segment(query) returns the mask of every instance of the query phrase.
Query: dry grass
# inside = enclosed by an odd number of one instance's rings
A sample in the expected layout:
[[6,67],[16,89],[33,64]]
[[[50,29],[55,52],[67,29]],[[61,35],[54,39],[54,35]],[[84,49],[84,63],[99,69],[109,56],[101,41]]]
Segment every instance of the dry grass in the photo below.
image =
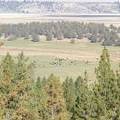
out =
[[[0,55],[6,55],[7,52],[15,56],[22,51],[23,51],[25,55],[29,56],[31,61],[34,61],[36,65],[35,70],[35,76],[41,76],[41,77],[50,75],[52,73],[62,77],[63,79],[64,80],[66,76],[70,76],[74,78],[75,78],[80,75],[84,76],[83,75],[85,70],[87,70],[89,75],[90,80],[92,80],[92,82],[95,78],[94,70],[98,62],[99,58],[100,55],[103,48],[100,44],[93,44],[89,43],[85,38],[84,40],[75,42],[75,44],[71,44],[69,40],[57,41],[41,41],[37,43],[27,40],[20,39],[18,40],[10,41],[6,41],[3,47],[0,48]],[[112,47],[108,47],[111,57],[112,61],[112,65],[114,69],[118,69],[118,64],[120,61],[120,47],[116,47],[110,46]],[[61,60],[62,58],[62,62]]]
[[82,22],[86,22],[86,23],[90,22],[101,23],[105,23],[103,24],[108,25],[112,24],[116,26],[120,26],[120,18],[118,17],[100,17],[102,18],[98,17],[99,18],[93,17],[76,17],[78,18],[74,17],[49,17],[43,16],[39,14],[27,14],[15,13],[11,13],[9,14],[0,14],[0,24],[7,24],[11,23],[12,24],[23,23],[38,22],[51,22],[55,21],[53,22],[60,21],[71,21]]
[[[34,43],[30,41],[26,41],[21,39],[21,40],[10,41],[5,42],[5,47],[4,45],[1,49],[0,47],[0,55],[4,55],[8,52],[9,52],[13,55],[16,55],[22,51],[23,51],[25,55],[32,56],[50,56],[60,58],[74,60],[87,61],[94,62],[92,61],[97,61],[103,48],[100,44],[96,43],[96,44],[89,43],[86,39],[77,41],[75,44],[71,44],[69,40],[57,41],[43,41],[36,43]],[[113,47],[108,47],[111,57],[112,61],[120,61],[120,49],[119,47],[115,47],[111,46]]]

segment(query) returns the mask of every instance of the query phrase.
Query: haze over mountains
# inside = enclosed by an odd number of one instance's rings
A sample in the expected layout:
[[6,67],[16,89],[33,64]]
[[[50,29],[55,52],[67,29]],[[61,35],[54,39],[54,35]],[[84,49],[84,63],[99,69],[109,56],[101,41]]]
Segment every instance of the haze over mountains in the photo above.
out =
[[35,13],[43,15],[55,14],[60,15],[66,15],[77,14],[75,15],[82,14],[119,14],[120,12],[120,2],[112,0],[103,2],[103,0],[99,0],[98,2],[95,2],[95,0],[89,1],[76,1],[72,2],[65,0],[60,1],[58,0],[43,0],[39,1],[1,1],[0,4],[0,13]]

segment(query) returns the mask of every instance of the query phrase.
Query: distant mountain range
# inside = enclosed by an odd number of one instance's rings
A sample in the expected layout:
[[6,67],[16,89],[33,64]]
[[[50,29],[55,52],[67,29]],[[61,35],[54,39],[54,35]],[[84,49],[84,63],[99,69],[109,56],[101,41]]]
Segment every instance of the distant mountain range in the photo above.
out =
[[118,2],[51,2],[47,1],[43,2],[37,1],[36,2],[30,1],[20,1],[22,2],[16,1],[1,1],[0,4],[0,13],[35,13],[43,15],[71,15],[77,14],[75,15],[84,14],[120,14],[120,3]]

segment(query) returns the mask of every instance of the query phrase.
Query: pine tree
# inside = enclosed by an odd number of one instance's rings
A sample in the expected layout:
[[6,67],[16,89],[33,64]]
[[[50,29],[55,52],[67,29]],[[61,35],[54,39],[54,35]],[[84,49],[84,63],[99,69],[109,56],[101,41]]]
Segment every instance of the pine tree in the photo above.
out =
[[76,98],[80,95],[82,85],[85,84],[82,82],[84,82],[83,78],[80,76],[76,79],[75,84],[75,93],[77,97]]
[[66,107],[64,98],[62,86],[60,82],[59,78],[58,78],[53,75],[51,75],[48,79],[45,89],[48,96],[47,102],[47,106],[49,113],[49,120],[68,120],[69,118],[69,117]]
[[14,68],[15,66],[14,61],[10,55],[9,54],[8,52],[7,54],[3,60],[1,61],[0,68],[1,73],[0,74],[0,110],[1,108],[3,115],[2,113],[1,118],[6,119],[6,117],[10,117],[10,115],[12,111],[12,109],[13,109],[17,106],[13,103],[13,99],[12,101],[9,96],[10,96],[12,89],[13,91],[14,84],[13,86],[14,72]]
[[36,112],[37,110],[35,108],[35,101],[36,101],[33,89],[34,80],[33,82],[31,71],[32,67],[31,65],[33,64],[29,63],[29,62],[28,58],[25,57],[23,53],[22,53],[18,55],[17,60],[16,67],[15,78],[14,82],[15,84],[14,91],[15,95],[14,95],[17,99],[18,97],[17,105],[18,105],[13,114],[12,117],[13,120],[22,120],[22,119],[27,120],[29,120],[27,119],[32,120],[36,119],[37,120],[38,117]]
[[15,75],[16,75],[15,78],[16,81],[21,81],[27,79],[31,79],[32,78],[31,71],[32,68],[31,67],[32,63],[29,62],[29,58],[26,58],[23,53],[23,52],[19,54],[17,58],[16,68]]
[[94,91],[94,100],[97,100],[94,102],[99,104],[96,104],[97,108],[95,111],[98,111],[96,112],[98,119],[108,119],[110,120],[113,119],[118,119],[120,115],[116,112],[118,111],[120,107],[119,100],[120,96],[119,95],[119,87],[117,81],[117,80],[113,71],[111,67],[110,61],[109,54],[106,48],[105,49],[104,47],[103,52],[100,59],[98,67],[96,69],[96,77],[98,81],[98,82],[95,87],[93,91]]
[[51,31],[49,31],[46,36],[46,40],[49,41],[51,41],[53,39],[53,35]]
[[37,107],[37,111],[39,116],[39,120],[49,120],[49,117],[47,111],[47,95],[44,88],[45,87],[45,83],[44,82],[46,81],[43,82],[44,79],[41,80],[40,77],[38,77],[36,82],[35,83],[34,91],[36,99]]
[[76,94],[77,98],[76,99],[75,104],[72,109],[72,110],[73,116],[72,114],[71,120],[90,120],[90,107],[89,109],[90,105],[90,94],[88,86],[88,80],[87,82],[86,71],[85,73],[85,77],[84,79],[80,77],[79,76],[75,82]]
[[75,85],[72,79],[73,78],[68,78],[68,76],[64,82],[63,81],[64,95],[65,98],[67,109],[70,113],[71,111],[71,110],[75,103],[76,98],[75,91]]
[[34,33],[33,35],[32,33],[32,41],[35,42],[39,42],[40,40],[39,35],[38,35]]
[[[12,119],[13,120],[23,120],[21,119],[28,120],[35,120],[32,118],[35,118],[37,120],[37,115],[35,114],[34,103],[34,96],[32,90],[32,83],[33,85],[31,78],[28,73],[29,73],[30,69],[30,64],[27,64],[22,61],[24,61],[23,58],[25,57],[22,57],[22,59],[18,59],[17,63],[16,64],[12,57],[8,54],[7,54],[5,58],[2,61],[0,66],[1,72],[0,79],[1,77],[0,84],[0,106],[2,110],[0,112],[4,113],[2,115],[2,119],[8,120]],[[22,53],[20,56],[24,56]]]

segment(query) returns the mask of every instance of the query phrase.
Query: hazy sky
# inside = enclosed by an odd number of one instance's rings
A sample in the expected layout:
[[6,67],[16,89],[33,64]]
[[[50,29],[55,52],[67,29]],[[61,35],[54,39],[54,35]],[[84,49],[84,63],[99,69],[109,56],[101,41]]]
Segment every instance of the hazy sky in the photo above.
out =
[[[79,2],[80,1],[80,2],[114,2],[119,0],[62,0],[62,1],[66,1],[69,2],[69,1],[76,1],[76,2]],[[56,0],[56,1],[60,1],[60,0]],[[53,0],[54,1],[54,0]],[[120,0],[119,1],[120,1]]]
[[52,0],[55,1],[65,1],[70,2],[68,1],[73,1],[80,2],[78,1],[83,2],[113,2],[118,0]]
[[[33,0],[33,1],[65,1],[65,2],[114,2],[119,0]],[[16,1],[24,1],[24,0],[16,0]],[[15,1],[15,0],[8,0],[8,1]],[[26,1],[28,1],[26,0]],[[29,1],[29,0],[28,0]],[[120,0],[119,1],[120,1]]]

